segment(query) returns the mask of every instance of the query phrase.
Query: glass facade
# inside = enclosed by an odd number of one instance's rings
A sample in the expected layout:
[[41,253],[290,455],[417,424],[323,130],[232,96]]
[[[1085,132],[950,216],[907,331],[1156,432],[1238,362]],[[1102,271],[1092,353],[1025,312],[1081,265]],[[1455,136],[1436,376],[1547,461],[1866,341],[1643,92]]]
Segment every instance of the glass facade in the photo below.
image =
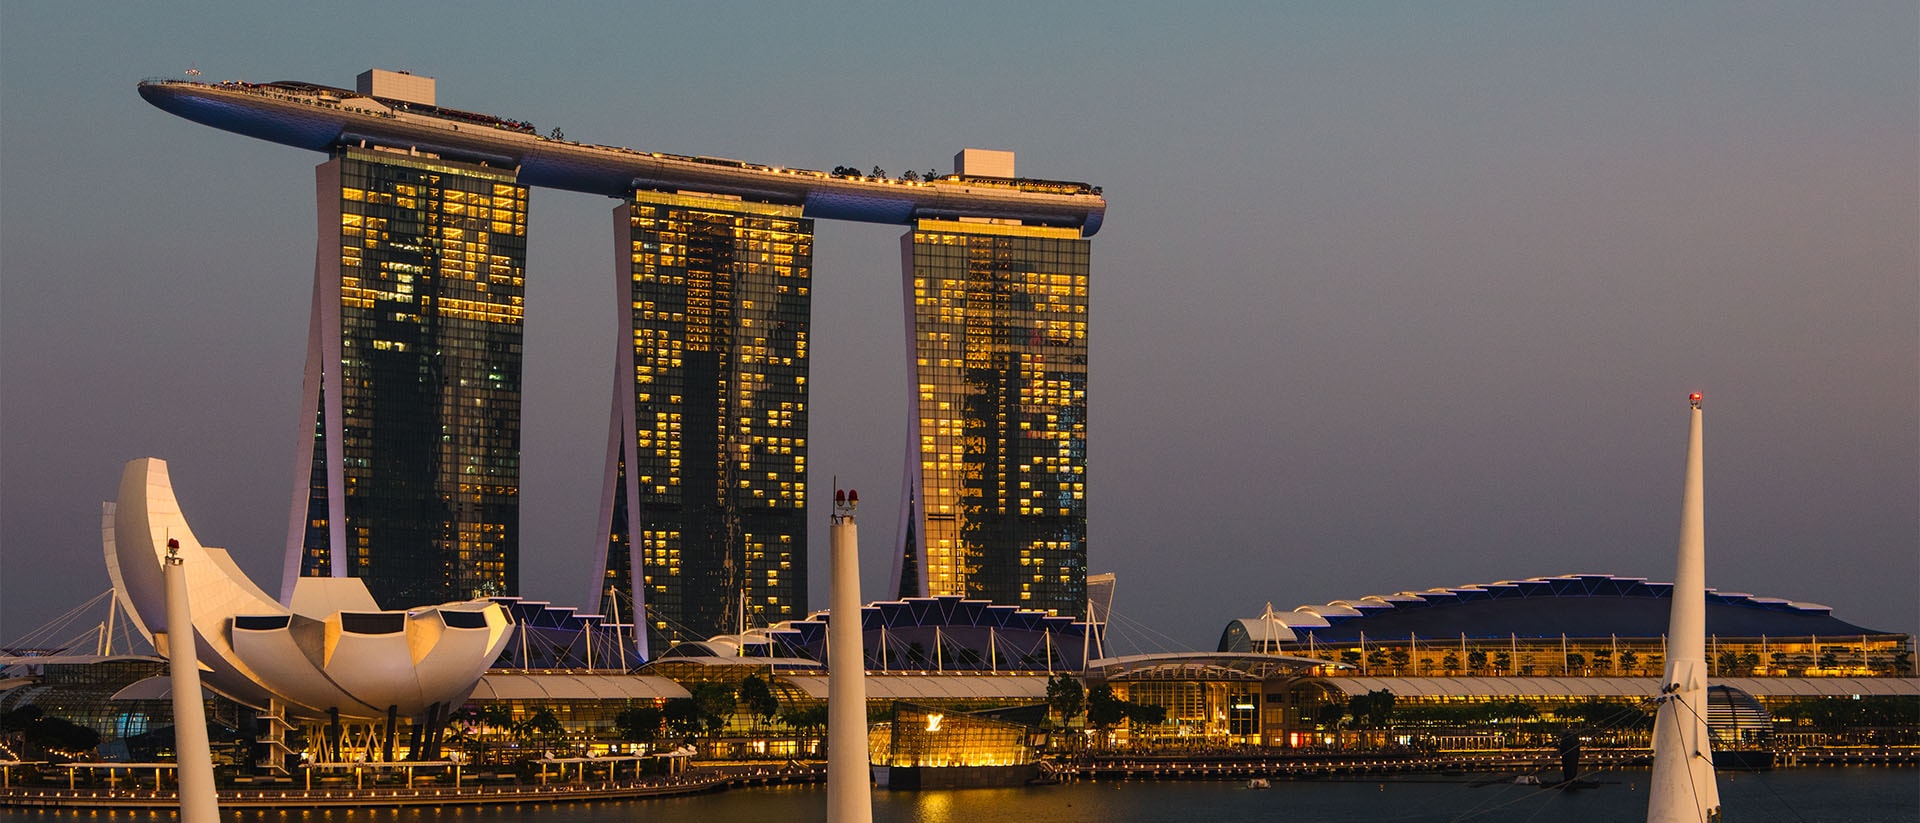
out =
[[[813,223],[795,207],[713,197],[637,190],[625,210],[623,302],[630,308],[630,337],[621,354],[610,462],[604,573],[601,611],[632,615],[636,599],[644,609],[650,647],[704,638],[805,615],[806,590],[806,483],[808,344]],[[634,596],[632,567],[637,560],[642,594]]]
[[[1512,635],[1506,638],[1462,637],[1457,639],[1393,637],[1338,643],[1295,641],[1255,650],[1343,663],[1362,676],[1391,677],[1530,677],[1659,677],[1666,664],[1665,638],[1625,637],[1532,637]],[[1908,635],[1882,635],[1790,637],[1707,637],[1708,674],[1713,677],[1911,677],[1914,662],[1912,640]]]
[[917,446],[909,456],[906,523],[899,561],[899,595],[958,595],[1078,617],[1084,612],[1086,596],[1086,471],[1089,242],[1072,229],[923,220],[902,238],[917,411],[909,430]]
[[1034,762],[1037,755],[1031,743],[1031,729],[1020,724],[985,718],[928,706],[894,702],[889,722],[869,725],[869,763],[876,765],[911,767],[1001,766],[1021,765]]
[[314,416],[306,505],[296,504],[301,576],[360,576],[384,609],[516,593],[523,313],[528,192],[507,171],[398,154],[346,149],[321,167],[319,200],[322,222],[307,400]]

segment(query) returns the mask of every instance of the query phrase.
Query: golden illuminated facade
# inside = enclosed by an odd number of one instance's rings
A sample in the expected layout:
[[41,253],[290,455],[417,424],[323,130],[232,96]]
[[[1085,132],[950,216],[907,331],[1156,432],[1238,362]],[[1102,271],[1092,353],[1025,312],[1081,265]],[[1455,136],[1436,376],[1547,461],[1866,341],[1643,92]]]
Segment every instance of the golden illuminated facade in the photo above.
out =
[[1037,758],[1030,728],[1022,724],[972,715],[956,710],[895,701],[891,706],[890,721],[871,724],[868,729],[869,760],[870,764],[897,767],[1017,766],[1033,763]]
[[922,219],[902,240],[917,413],[911,418],[906,508],[895,572],[900,595],[958,595],[1078,617],[1084,612],[1086,595],[1086,471],[1089,242],[1076,229]]
[[[601,526],[606,559],[593,601],[606,616],[630,622],[637,607],[646,609],[641,647],[708,637],[805,615],[807,396],[812,220],[800,216],[800,208],[715,197],[639,190],[615,214],[622,251],[617,268],[621,302],[629,310],[619,360]],[[641,592],[633,592],[636,566]]]
[[528,190],[509,173],[480,166],[378,151],[343,149],[316,170],[320,233],[304,395],[305,418],[283,599],[299,576],[361,576],[380,605],[389,608],[516,593],[523,311]]

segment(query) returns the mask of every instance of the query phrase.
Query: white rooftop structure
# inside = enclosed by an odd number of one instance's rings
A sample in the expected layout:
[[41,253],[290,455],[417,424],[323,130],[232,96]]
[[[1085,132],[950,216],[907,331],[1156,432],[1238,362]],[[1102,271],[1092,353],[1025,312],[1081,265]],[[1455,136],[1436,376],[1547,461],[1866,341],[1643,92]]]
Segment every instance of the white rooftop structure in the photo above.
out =
[[956,174],[973,177],[1015,178],[1015,152],[1007,151],[965,148],[954,156],[954,169]]
[[431,106],[436,105],[435,78],[413,75],[407,72],[378,69],[369,69],[356,77],[356,91],[360,94]]

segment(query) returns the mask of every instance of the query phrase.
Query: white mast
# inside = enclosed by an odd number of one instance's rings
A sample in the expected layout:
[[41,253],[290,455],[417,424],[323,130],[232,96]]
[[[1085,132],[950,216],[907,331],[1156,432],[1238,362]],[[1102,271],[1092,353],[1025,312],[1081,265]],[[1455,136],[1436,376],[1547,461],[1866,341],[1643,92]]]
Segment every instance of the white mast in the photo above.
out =
[[619,651],[620,671],[625,672],[627,668],[623,633],[622,632],[617,600],[617,589],[610,585],[608,592],[608,601],[612,606],[616,645]]
[[185,823],[217,823],[219,816],[199,668],[195,630],[188,598],[189,589],[177,539],[169,539],[164,571],[167,629],[164,641],[170,676],[171,700],[173,710],[178,789],[179,819]]
[[117,617],[118,594],[117,591],[108,599],[109,611],[104,627],[104,638],[102,642],[102,656],[108,656],[113,654],[113,641],[114,623]]
[[872,797],[868,764],[867,713],[859,583],[857,525],[853,514],[858,502],[857,492],[836,490],[830,529],[830,613],[827,650],[829,674],[828,716],[828,766],[827,783],[828,823],[872,823]]
[[1654,761],[1647,818],[1650,823],[1700,823],[1720,820],[1720,806],[1707,721],[1707,664],[1705,652],[1704,511],[1703,499],[1702,394],[1690,395],[1691,417],[1677,564],[1673,587],[1666,667],[1659,696],[1653,741]]

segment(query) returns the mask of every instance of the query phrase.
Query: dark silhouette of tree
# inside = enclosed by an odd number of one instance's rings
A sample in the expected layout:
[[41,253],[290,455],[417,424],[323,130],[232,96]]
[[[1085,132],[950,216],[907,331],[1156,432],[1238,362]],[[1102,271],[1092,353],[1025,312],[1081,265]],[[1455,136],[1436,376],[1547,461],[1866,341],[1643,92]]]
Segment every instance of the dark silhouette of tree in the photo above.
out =
[[1074,718],[1084,710],[1086,696],[1085,689],[1077,678],[1070,675],[1061,674],[1050,678],[1047,688],[1047,702],[1051,710],[1060,717],[1060,727],[1069,726]]
[[872,169],[870,176],[877,179],[885,179],[887,176],[887,172],[876,164]]
[[1719,676],[1729,676],[1737,666],[1739,657],[1735,651],[1723,651],[1715,659],[1716,666],[1712,674]]
[[799,733],[803,740],[817,739],[819,730],[826,728],[828,714],[827,706],[822,704],[813,706],[789,708],[779,716],[781,720]]
[[1554,710],[1554,717],[1568,723],[1606,730],[1651,728],[1655,718],[1638,706],[1618,701],[1595,699],[1581,702]]
[[677,736],[690,737],[699,733],[703,727],[699,705],[693,697],[686,698],[674,698],[667,701],[663,707],[663,721],[668,729]]
[[749,675],[742,682],[738,692],[739,701],[747,710],[750,716],[754,718],[756,732],[761,723],[772,720],[779,711],[780,705],[778,697],[774,694],[768,682],[755,675]]
[[1116,697],[1109,685],[1103,683],[1086,690],[1086,712],[1088,722],[1100,732],[1103,740],[1107,731],[1127,718],[1124,702]]
[[1489,661],[1489,656],[1485,651],[1479,650],[1473,650],[1468,653],[1467,658],[1468,670],[1479,673],[1485,670]]
[[1134,703],[1117,697],[1110,686],[1103,683],[1088,689],[1086,693],[1086,713],[1088,721],[1100,732],[1103,741],[1108,730],[1123,721],[1138,725],[1153,725],[1165,722],[1167,709],[1163,706]]
[[1394,648],[1389,654],[1391,660],[1396,673],[1404,673],[1411,660],[1411,654],[1404,648]]
[[652,706],[641,706],[627,709],[617,715],[615,721],[616,729],[624,740],[639,743],[651,743],[657,739],[661,731],[665,715],[662,709]]
[[1354,725],[1370,728],[1387,728],[1390,724],[1394,713],[1395,695],[1389,690],[1375,690],[1362,695],[1355,695],[1349,699],[1347,711],[1353,718]]
[[1369,674],[1374,673],[1372,669],[1385,669],[1389,663],[1389,655],[1385,649],[1376,648],[1366,653],[1367,670]]
[[1135,725],[1157,725],[1165,722],[1168,711],[1166,706],[1142,704],[1129,701],[1123,701],[1126,717],[1129,723]]
[[514,726],[512,732],[514,740],[523,744],[548,745],[555,744],[564,738],[566,729],[551,708],[542,707],[522,721]]
[[1347,715],[1347,705],[1335,702],[1322,705],[1316,713],[1316,720],[1322,728],[1331,730],[1340,728]]
[[1613,651],[1610,649],[1603,648],[1592,651],[1592,656],[1595,668],[1605,671],[1610,674],[1613,673]]
[[1878,696],[1863,696],[1855,700],[1805,699],[1795,700],[1775,708],[1772,715],[1778,720],[1786,720],[1821,731],[1834,732],[1871,728],[1910,729],[1920,726],[1920,702],[1908,697]]
[[696,684],[689,690],[698,709],[698,719],[705,732],[711,735],[720,731],[737,708],[738,702],[735,690],[722,683],[706,682]]
[[27,705],[0,715],[0,736],[18,735],[21,742],[27,750],[54,759],[64,760],[97,747],[100,741],[99,734],[92,729],[45,713],[39,706]]

